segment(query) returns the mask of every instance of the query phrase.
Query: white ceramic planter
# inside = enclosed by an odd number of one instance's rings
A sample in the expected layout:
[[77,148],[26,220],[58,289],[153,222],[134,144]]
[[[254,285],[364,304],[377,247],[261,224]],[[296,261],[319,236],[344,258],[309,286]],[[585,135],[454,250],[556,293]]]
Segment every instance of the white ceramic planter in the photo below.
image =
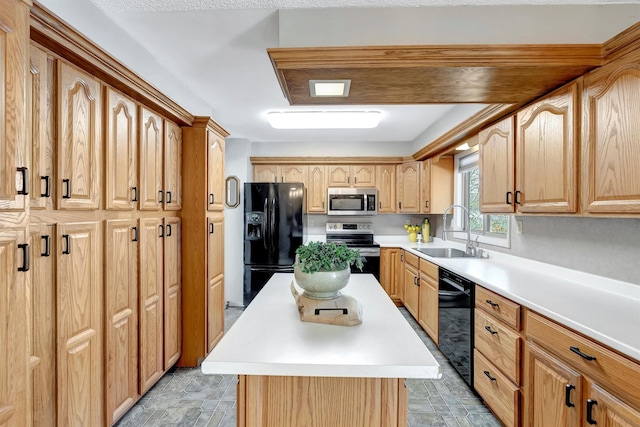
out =
[[294,275],[297,285],[304,290],[304,296],[314,299],[333,299],[340,296],[340,290],[344,288],[349,282],[351,272],[349,268],[338,271],[321,271],[313,273],[304,273],[298,265],[294,265]]

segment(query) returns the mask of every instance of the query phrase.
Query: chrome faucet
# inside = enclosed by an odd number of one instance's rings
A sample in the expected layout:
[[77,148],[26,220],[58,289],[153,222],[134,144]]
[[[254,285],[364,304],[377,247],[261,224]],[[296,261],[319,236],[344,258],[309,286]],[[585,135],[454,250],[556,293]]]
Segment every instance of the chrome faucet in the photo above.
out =
[[443,215],[443,223],[442,240],[447,241],[447,233],[455,230],[446,230],[447,213],[452,209],[456,207],[460,208],[464,211],[466,216],[467,232],[466,254],[471,256],[475,255],[475,249],[472,241],[471,240],[470,223],[469,212],[467,208],[461,205],[453,204],[446,209]]

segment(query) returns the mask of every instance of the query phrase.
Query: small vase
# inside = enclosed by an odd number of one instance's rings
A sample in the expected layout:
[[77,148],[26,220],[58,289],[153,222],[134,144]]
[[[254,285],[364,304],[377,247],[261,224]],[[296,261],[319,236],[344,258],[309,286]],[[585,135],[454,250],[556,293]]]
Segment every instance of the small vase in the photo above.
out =
[[408,235],[409,241],[412,242],[416,242],[417,240],[417,233],[415,232],[410,232]]

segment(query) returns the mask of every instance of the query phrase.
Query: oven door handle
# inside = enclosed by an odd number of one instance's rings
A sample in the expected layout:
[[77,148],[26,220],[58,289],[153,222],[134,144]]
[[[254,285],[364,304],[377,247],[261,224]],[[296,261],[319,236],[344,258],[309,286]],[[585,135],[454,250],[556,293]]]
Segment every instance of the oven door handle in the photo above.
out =
[[378,248],[353,248],[359,250],[360,255],[363,256],[380,256],[380,252]]
[[466,291],[462,286],[446,278],[440,278],[440,281],[445,283],[460,291],[463,294],[470,296],[470,291]]

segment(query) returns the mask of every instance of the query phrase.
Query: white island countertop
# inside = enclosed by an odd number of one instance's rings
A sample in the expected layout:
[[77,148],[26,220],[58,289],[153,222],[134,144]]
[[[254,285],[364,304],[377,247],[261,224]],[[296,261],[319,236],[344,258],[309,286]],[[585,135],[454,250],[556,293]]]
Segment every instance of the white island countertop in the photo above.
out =
[[366,274],[352,274],[349,284],[341,292],[356,298],[363,306],[363,323],[356,326],[342,326],[304,322],[300,321],[297,305],[290,291],[293,274],[278,273],[274,275],[203,362],[201,366],[203,374],[230,374],[253,375],[382,378],[441,378],[440,366],[373,276]]

